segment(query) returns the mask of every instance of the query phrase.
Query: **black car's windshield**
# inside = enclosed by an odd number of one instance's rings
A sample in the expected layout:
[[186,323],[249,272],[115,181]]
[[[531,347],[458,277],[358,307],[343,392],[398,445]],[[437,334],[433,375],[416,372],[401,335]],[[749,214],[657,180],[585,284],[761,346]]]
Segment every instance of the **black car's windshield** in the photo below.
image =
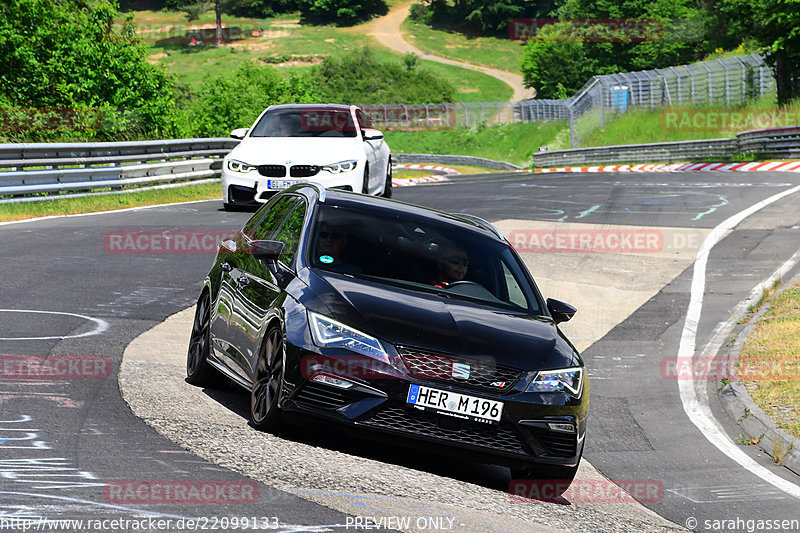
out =
[[254,127],[250,135],[252,137],[356,137],[357,129],[349,110],[343,110],[320,108],[284,108],[267,111]]
[[434,293],[447,297],[463,298],[511,310],[525,311],[532,314],[542,313],[534,292],[516,259],[507,245],[449,224],[410,215],[388,217],[384,214],[323,204],[316,217],[309,242],[308,254],[310,265],[315,268],[402,287],[412,290]]

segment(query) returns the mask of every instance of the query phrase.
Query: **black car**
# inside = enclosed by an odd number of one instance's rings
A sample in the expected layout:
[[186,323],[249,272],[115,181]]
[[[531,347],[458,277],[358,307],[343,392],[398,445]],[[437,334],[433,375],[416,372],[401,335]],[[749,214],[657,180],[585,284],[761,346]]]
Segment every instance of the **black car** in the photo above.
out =
[[223,242],[204,284],[197,306],[186,364],[189,383],[213,386],[223,375],[250,392],[252,425],[272,432],[286,420],[307,420],[310,415],[368,431],[365,435],[437,451],[462,452],[472,459],[509,466],[514,476],[573,479],[582,454],[590,392],[582,358],[556,325],[571,318],[576,309],[555,299],[544,301],[526,267],[504,237],[490,223],[471,215],[445,213],[396,201],[301,184],[278,194],[254,214],[238,234]]

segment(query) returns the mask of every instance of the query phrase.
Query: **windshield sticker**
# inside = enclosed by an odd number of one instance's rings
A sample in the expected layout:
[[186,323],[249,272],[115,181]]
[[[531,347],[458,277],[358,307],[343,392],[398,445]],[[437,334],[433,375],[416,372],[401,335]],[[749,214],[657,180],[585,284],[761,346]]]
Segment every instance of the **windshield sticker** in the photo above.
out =
[[323,263],[324,263],[328,264],[333,262],[334,261],[333,257],[332,257],[328,255],[323,255],[319,257],[319,260]]

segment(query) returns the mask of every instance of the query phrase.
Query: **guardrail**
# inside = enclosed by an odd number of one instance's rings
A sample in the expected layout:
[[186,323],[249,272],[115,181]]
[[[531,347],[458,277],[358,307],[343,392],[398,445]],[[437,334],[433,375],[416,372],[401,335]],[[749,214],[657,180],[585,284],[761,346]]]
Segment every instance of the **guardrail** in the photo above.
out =
[[107,188],[120,188],[130,185],[139,185],[208,178],[219,175],[220,159],[238,144],[239,140],[224,138],[208,138],[204,139],[190,139],[88,143],[36,143],[0,144],[0,195],[9,196],[37,193],[49,193]]
[[788,159],[800,158],[800,125],[782,128],[751,130],[736,134],[740,152],[756,154],[760,157]]
[[791,127],[745,131],[740,133],[734,138],[684,141],[676,142],[610,146],[572,149],[534,153],[533,162],[535,167],[557,167],[592,164],[639,162],[661,162],[665,163],[689,161],[700,159],[729,159],[740,154],[746,154],[758,157],[783,159],[800,158],[800,127]]

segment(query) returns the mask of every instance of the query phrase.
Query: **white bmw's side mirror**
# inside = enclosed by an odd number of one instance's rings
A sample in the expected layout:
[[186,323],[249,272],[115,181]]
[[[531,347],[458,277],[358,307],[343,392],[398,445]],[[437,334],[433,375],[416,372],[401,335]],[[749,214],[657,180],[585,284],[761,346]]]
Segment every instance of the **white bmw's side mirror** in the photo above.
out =
[[247,134],[249,130],[248,128],[239,128],[232,131],[231,130],[230,137],[231,137],[235,139],[243,139]]
[[365,141],[372,140],[379,140],[385,138],[382,132],[378,130],[372,129],[364,129],[362,133]]

